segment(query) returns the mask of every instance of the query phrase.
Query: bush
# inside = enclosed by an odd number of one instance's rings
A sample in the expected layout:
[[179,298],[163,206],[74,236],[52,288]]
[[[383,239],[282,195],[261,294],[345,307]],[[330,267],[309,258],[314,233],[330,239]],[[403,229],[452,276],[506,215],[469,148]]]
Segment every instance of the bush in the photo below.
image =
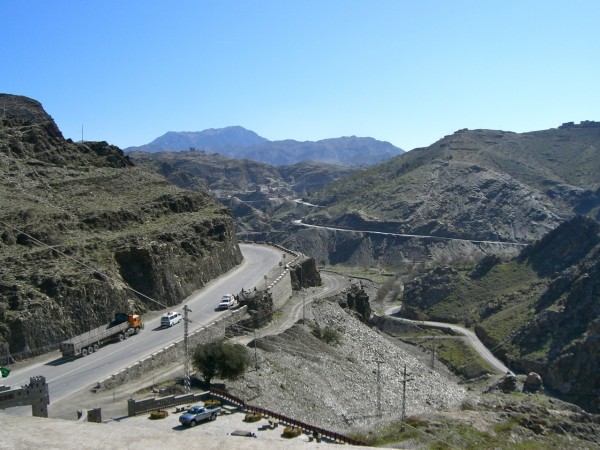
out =
[[244,421],[247,422],[256,422],[262,419],[262,417],[263,417],[261,413],[249,413],[245,415]]
[[293,438],[299,436],[302,432],[301,428],[297,427],[286,427],[281,435],[286,438]]
[[341,336],[339,332],[327,325],[323,330],[318,324],[313,328],[313,335],[319,339],[327,343],[327,344],[334,345],[339,344],[341,340]]
[[206,384],[209,385],[213,377],[220,377],[227,380],[235,380],[243,375],[250,362],[246,348],[238,344],[231,344],[220,341],[216,341],[201,345],[195,348],[192,358],[194,366],[200,371]]
[[152,411],[150,414],[150,419],[153,420],[163,419],[167,417],[168,415],[168,411],[164,410],[161,410],[157,411]]
[[221,401],[220,401],[217,399],[209,399],[204,402],[204,406],[206,407],[210,407],[221,406]]

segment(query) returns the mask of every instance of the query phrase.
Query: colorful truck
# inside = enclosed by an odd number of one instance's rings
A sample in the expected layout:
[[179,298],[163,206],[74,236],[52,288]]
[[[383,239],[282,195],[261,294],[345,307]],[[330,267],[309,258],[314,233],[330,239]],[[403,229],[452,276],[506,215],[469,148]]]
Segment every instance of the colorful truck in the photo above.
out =
[[121,341],[126,339],[130,336],[138,333],[143,328],[143,324],[139,315],[131,313],[117,313],[114,320],[109,323],[60,343],[60,350],[62,353],[63,357],[71,357],[86,356],[96,351],[107,342],[118,340]]

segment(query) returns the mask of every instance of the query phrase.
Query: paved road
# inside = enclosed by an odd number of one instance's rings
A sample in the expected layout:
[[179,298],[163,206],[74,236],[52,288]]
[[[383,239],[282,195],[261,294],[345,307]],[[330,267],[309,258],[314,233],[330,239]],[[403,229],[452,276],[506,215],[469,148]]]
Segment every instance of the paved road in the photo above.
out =
[[[458,325],[453,324],[429,321],[420,321],[396,317],[392,317],[393,319],[410,323],[417,325],[425,325],[430,327],[443,328],[448,328],[462,335],[466,338],[466,342],[474,348],[479,354],[483,358],[500,373],[503,374],[509,373],[514,375],[515,374],[491,353],[472,331]],[[386,309],[385,313],[386,315],[391,316],[399,312],[400,307],[394,307]]]
[[522,247],[529,245],[525,243],[502,241],[473,240],[469,239],[452,238],[428,235],[406,234],[398,233],[364,230],[357,230],[324,226],[306,224],[299,219],[292,222],[294,225],[312,228],[318,228],[336,231],[371,234],[390,236],[406,237],[445,241],[458,241],[476,243],[499,244],[512,245]]
[[[304,290],[300,293],[295,293],[279,310],[278,318],[257,331],[259,337],[279,334],[291,327],[305,316],[305,309],[313,300],[329,297],[345,289],[350,283],[347,277],[322,271],[320,273],[322,283],[321,287]],[[232,339],[233,342],[246,345],[255,338],[251,333],[245,336],[240,336]]]
[[[95,353],[83,358],[64,361],[58,351],[50,353],[47,358],[23,368],[13,370],[8,378],[1,380],[6,384],[16,388],[29,383],[31,376],[44,376],[49,386],[51,406],[71,395],[83,389],[87,390],[98,381],[159,350],[183,336],[183,322],[170,328],[160,328],[160,314],[145,321],[145,328],[140,335],[134,336],[120,343],[108,344]],[[189,315],[191,321],[190,332],[213,321],[218,317],[226,313],[215,309],[222,295],[229,292],[238,293],[242,288],[249,289],[263,281],[263,275],[275,266],[282,260],[282,252],[271,247],[247,244],[239,244],[244,258],[243,263],[219,278],[214,280],[182,302],[190,307],[192,311]],[[31,407],[20,407],[3,410],[11,414],[24,415],[31,415]],[[172,308],[181,312],[181,308]]]

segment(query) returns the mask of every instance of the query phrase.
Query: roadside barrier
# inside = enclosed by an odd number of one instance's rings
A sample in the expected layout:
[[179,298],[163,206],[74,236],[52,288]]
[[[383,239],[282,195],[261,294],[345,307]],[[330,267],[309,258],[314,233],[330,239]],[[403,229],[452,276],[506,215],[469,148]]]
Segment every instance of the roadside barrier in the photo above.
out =
[[210,388],[210,394],[216,396],[233,404],[252,412],[259,413],[266,417],[269,417],[278,421],[282,424],[297,427],[312,434],[314,436],[320,436],[328,438],[336,442],[344,443],[357,446],[365,446],[366,444],[350,437],[306,423],[272,411],[267,409],[251,405],[247,403],[242,399],[227,392],[216,388]]

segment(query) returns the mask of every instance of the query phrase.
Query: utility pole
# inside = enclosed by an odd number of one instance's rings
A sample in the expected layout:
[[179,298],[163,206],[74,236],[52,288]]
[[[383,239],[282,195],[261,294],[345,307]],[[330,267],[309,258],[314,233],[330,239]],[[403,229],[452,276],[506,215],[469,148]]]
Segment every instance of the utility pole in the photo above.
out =
[[401,430],[404,431],[404,425],[406,413],[406,383],[412,379],[407,379],[406,370],[406,365],[404,365],[403,376],[403,380],[401,381],[403,384],[402,405],[402,417],[401,421],[402,423]]
[[431,368],[434,369],[435,355],[435,336],[432,336],[432,353],[431,364]]
[[380,365],[384,362],[380,360],[376,360],[377,368],[377,406],[378,416],[380,417],[382,416],[381,403],[381,384]]
[[299,285],[302,299],[302,312],[303,316],[302,320],[303,326],[306,322],[305,315],[305,297],[303,289],[303,266],[301,262],[300,265],[300,269],[301,277]]
[[258,370],[257,350],[256,332],[256,328],[253,329],[254,335],[254,352],[255,366],[255,370]]
[[187,394],[191,391],[190,380],[190,374],[189,351],[188,328],[189,317],[188,319],[188,313],[192,311],[185,304],[183,308],[184,314],[184,387]]

